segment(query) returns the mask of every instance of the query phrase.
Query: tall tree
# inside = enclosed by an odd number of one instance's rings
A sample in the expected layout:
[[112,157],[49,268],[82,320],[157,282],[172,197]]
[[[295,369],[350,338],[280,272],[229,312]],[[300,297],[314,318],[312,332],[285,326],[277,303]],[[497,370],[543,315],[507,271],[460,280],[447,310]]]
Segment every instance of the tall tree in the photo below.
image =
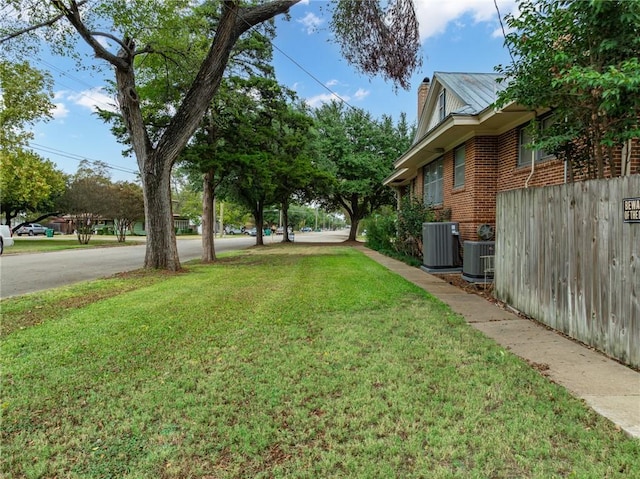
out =
[[385,117],[381,120],[375,120],[367,113],[358,109],[348,108],[338,102],[331,102],[316,110],[316,127],[319,132],[319,148],[322,156],[323,168],[335,177],[335,181],[328,193],[320,202],[329,209],[340,209],[346,211],[351,223],[349,238],[353,242],[356,238],[359,222],[382,205],[394,203],[391,190],[383,185],[383,179],[393,171],[393,162],[411,143],[411,133],[403,114],[396,127],[390,117]]
[[282,214],[283,242],[290,242],[289,233],[289,205],[294,200],[302,201],[313,199],[323,188],[327,188],[332,179],[327,172],[318,167],[313,149],[313,120],[308,111],[301,105],[283,105],[278,118],[274,125],[277,140],[276,153],[273,164],[272,171],[275,185],[274,198],[279,205]]
[[549,108],[554,110],[554,123],[545,129],[534,123],[532,127],[533,145],[569,162],[572,167],[570,171],[578,170],[590,177],[604,177],[606,167],[612,176],[620,175],[620,170],[614,161],[613,148],[640,136],[640,5],[639,1],[590,0],[586,1],[566,0],[520,0],[519,14],[506,16],[507,23],[512,31],[506,37],[506,44],[514,56],[514,62],[497,68],[506,78],[506,89],[501,92],[498,103],[502,105],[514,101],[532,109]]
[[112,204],[111,200],[112,190],[112,184],[108,174],[106,165],[100,162],[91,163],[84,159],[80,164],[77,171],[70,179],[65,192],[59,201],[61,209],[71,216],[79,243],[88,244],[94,232],[95,225],[102,217],[111,213]]
[[33,138],[33,134],[29,128],[37,122],[50,119],[54,106],[52,102],[53,94],[51,90],[52,82],[51,76],[34,68],[27,62],[18,62],[14,63],[0,59],[0,126],[0,150],[5,151],[14,151],[25,148],[29,140]]
[[123,181],[110,185],[109,191],[109,208],[105,213],[113,218],[115,232],[117,236],[118,242],[125,242],[126,238],[126,233],[131,230],[136,221],[144,220],[144,202],[142,188],[137,184]]
[[238,97],[243,101],[242,108],[235,110],[235,114],[229,121],[223,144],[218,156],[233,158],[231,171],[225,187],[232,197],[252,212],[257,230],[256,244],[263,245],[264,208],[276,201],[276,189],[279,183],[278,167],[281,163],[283,150],[282,145],[284,140],[281,128],[287,120],[288,104],[294,93],[282,87],[273,79],[252,77],[238,84],[239,93],[244,93]]
[[28,142],[34,137],[29,127],[37,122],[49,119],[54,106],[52,102],[51,79],[48,75],[33,68],[26,62],[13,63],[0,59],[0,137],[0,210],[7,224],[20,213],[42,212],[52,207],[56,197],[64,192],[64,175],[56,169],[53,163],[44,159],[28,148]]
[[[30,35],[39,43],[43,37],[36,30],[47,28],[45,37],[56,51],[76,54],[75,41],[84,41],[94,57],[108,63],[115,73],[118,105],[141,173],[145,198],[145,211],[148,236],[144,267],[177,270],[180,266],[172,220],[170,190],[171,170],[180,153],[198,127],[219,86],[233,46],[242,34],[254,26],[285,12],[300,0],[274,0],[255,4],[237,0],[222,0],[202,4],[211,7],[211,14],[219,17],[216,30],[209,37],[207,54],[198,67],[194,80],[165,127],[153,138],[140,109],[145,100],[137,89],[136,76],[137,66],[148,58],[157,55],[168,56],[177,39],[202,38],[200,33],[209,26],[202,16],[193,15],[194,3],[186,0],[168,0],[161,2],[138,0],[128,2],[101,0],[94,1],[58,0],[7,0],[7,5],[20,12],[30,12],[29,16],[4,16],[0,25],[0,42],[6,45],[16,38]],[[381,7],[382,1],[358,2],[351,0],[340,0],[336,4],[338,22],[334,25],[338,40],[359,54],[348,58],[366,73],[381,73],[405,88],[412,72],[419,62],[417,55],[419,40],[416,17],[410,0],[389,0],[387,9]],[[345,11],[363,21],[344,22],[339,13]],[[166,42],[158,42],[158,32],[165,32]],[[19,50],[31,53],[21,45]],[[28,26],[21,23],[28,17]]]
[[[236,129],[239,118],[243,118],[246,112],[252,110],[255,102],[252,92],[256,83],[262,80],[262,76],[248,77],[231,76],[224,79],[219,90],[192,141],[185,151],[182,157],[187,168],[200,174],[202,179],[202,241],[203,245],[202,262],[215,261],[214,236],[214,205],[218,188],[231,174],[236,162],[236,152],[242,152],[243,143],[233,143],[239,139]],[[271,76],[265,71],[269,65],[264,64],[260,68],[264,76]]]
[[65,176],[61,171],[57,170],[52,162],[44,159],[29,150],[19,149],[11,151],[0,150],[0,208],[6,224],[10,224],[11,220],[21,214],[26,214],[42,212],[49,212],[49,217],[58,197],[64,193],[65,187]]

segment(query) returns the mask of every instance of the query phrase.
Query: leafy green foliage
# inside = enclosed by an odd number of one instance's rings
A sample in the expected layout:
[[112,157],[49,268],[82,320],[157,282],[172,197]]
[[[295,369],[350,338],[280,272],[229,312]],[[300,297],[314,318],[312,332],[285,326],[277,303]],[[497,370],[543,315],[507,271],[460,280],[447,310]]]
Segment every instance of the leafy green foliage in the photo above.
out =
[[[296,103],[295,94],[271,79],[254,77],[246,80],[235,79],[237,101],[241,102],[242,107],[229,113],[226,130],[217,152],[220,159],[226,159],[230,172],[224,184],[224,191],[252,212],[258,232],[262,230],[265,206],[276,205],[283,211],[285,229],[288,225],[287,215],[289,203],[295,198],[307,199],[328,176],[315,166],[310,141],[312,120],[304,107]],[[259,233],[257,239],[259,245],[262,239]]]
[[402,200],[400,211],[396,212],[388,208],[384,208],[378,213],[373,215],[366,220],[367,235],[366,240],[368,246],[389,256],[394,257],[413,265],[418,266],[422,263],[423,252],[422,247],[423,223],[437,221],[447,221],[446,211],[436,213],[429,205],[425,205],[419,198],[405,196]]
[[640,31],[640,1],[627,1],[523,0],[519,2],[520,14],[507,16],[507,24],[513,31],[506,36],[506,44],[515,56],[515,63],[496,68],[507,77],[507,87],[500,95],[499,105],[514,101],[530,108],[550,108],[554,110],[554,123],[547,129],[532,128],[535,134],[533,146],[545,150],[570,163],[576,171],[590,177],[603,177],[607,166],[612,176],[620,174],[619,165],[615,163],[612,148],[640,135],[640,97],[637,93],[640,86]]
[[349,240],[355,240],[359,222],[383,205],[392,205],[395,198],[391,189],[383,185],[383,180],[393,171],[393,162],[409,147],[412,137],[411,131],[406,122],[406,118],[403,114],[396,126],[390,117],[385,116],[380,120],[375,120],[367,113],[361,110],[348,108],[338,102],[331,102],[316,110],[315,115],[318,135],[319,165],[335,179],[329,190],[321,199],[321,203],[329,210],[343,210],[348,214],[351,225]]
[[110,205],[108,213],[113,220],[116,234],[119,242],[124,242],[126,238],[126,233],[131,230],[133,224],[137,221],[144,220],[144,200],[142,188],[137,184],[129,182],[118,182],[110,186],[110,196],[108,201]]
[[65,193],[59,200],[60,208],[72,217],[78,240],[81,244],[87,244],[90,240],[98,220],[103,216],[110,215],[113,205],[110,200],[112,193],[112,185],[105,165],[100,162],[91,163],[84,159],[80,164],[76,173],[69,180]]
[[367,246],[377,251],[383,252],[394,250],[394,245],[397,235],[397,214],[389,208],[385,208],[379,213],[373,214],[364,221],[364,225],[366,230],[366,242]]
[[0,91],[1,95],[0,110],[0,151],[9,152],[22,151],[28,141],[33,138],[33,133],[28,129],[37,122],[50,119],[54,108],[52,101],[52,80],[49,74],[36,70],[27,62],[12,63],[6,60],[0,60]]
[[404,254],[417,258],[421,260],[423,256],[422,242],[423,228],[423,223],[437,220],[436,215],[431,207],[418,198],[406,196],[402,200],[400,211],[398,213],[398,237],[396,245],[396,250]]
[[64,176],[51,161],[42,158],[28,148],[28,142],[34,137],[29,128],[37,122],[50,119],[53,108],[50,76],[33,68],[26,62],[13,63],[6,60],[0,60],[0,192],[0,211],[7,225],[12,219],[22,212],[26,214],[44,211],[52,207],[54,201],[64,190]]
[[20,148],[12,151],[0,150],[0,212],[4,217],[6,224],[10,224],[11,219],[22,213],[26,214],[44,211],[54,207],[58,197],[64,193],[65,187],[65,175],[60,171],[56,169],[54,164],[49,160],[45,160],[31,151]]

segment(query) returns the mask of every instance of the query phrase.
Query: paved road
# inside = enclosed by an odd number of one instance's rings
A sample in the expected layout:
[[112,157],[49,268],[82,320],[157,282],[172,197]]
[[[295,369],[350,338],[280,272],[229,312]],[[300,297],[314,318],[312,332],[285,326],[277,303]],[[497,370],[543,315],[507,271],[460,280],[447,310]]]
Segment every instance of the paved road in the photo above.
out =
[[[43,290],[64,285],[112,275],[121,272],[142,268],[144,263],[145,249],[144,243],[135,244],[132,240],[132,246],[75,250],[67,250],[33,254],[3,255],[0,259],[0,299]],[[177,243],[181,262],[199,258],[202,251],[201,239],[199,236],[192,239],[179,239]],[[216,251],[221,252],[246,248],[255,244],[255,238],[241,236],[216,240]]]
[[[62,251],[30,254],[6,255],[0,256],[0,299],[44,290],[64,285],[112,275],[121,272],[142,268],[144,262],[145,248],[144,244],[134,244],[130,246]],[[200,236],[190,239],[179,239],[177,243],[181,262],[200,258],[202,249]],[[216,239],[216,253],[247,248],[255,244],[255,238],[244,236]],[[296,242],[314,241],[329,242],[345,241],[347,234],[347,230],[337,232],[298,234],[294,237]],[[280,241],[281,237],[265,237],[265,243]],[[33,242],[47,239],[33,238]]]

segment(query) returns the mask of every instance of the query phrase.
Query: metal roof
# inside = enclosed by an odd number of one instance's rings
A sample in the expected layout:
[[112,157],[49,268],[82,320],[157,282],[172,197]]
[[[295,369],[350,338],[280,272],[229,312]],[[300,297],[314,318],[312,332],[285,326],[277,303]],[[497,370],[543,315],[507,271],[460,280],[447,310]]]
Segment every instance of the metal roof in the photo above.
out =
[[497,98],[498,92],[505,88],[506,84],[496,82],[504,76],[494,73],[464,73],[434,72],[434,77],[446,88],[450,90],[462,100],[466,105],[465,107],[452,113],[470,114],[471,115],[479,113],[489,107]]

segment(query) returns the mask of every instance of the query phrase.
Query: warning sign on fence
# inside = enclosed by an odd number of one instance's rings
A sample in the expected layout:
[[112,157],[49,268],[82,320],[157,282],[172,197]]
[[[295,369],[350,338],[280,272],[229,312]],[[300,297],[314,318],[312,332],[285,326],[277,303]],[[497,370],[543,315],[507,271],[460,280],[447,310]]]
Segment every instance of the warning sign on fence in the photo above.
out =
[[640,223],[640,198],[624,198],[623,201],[623,214],[624,222],[631,223]]

